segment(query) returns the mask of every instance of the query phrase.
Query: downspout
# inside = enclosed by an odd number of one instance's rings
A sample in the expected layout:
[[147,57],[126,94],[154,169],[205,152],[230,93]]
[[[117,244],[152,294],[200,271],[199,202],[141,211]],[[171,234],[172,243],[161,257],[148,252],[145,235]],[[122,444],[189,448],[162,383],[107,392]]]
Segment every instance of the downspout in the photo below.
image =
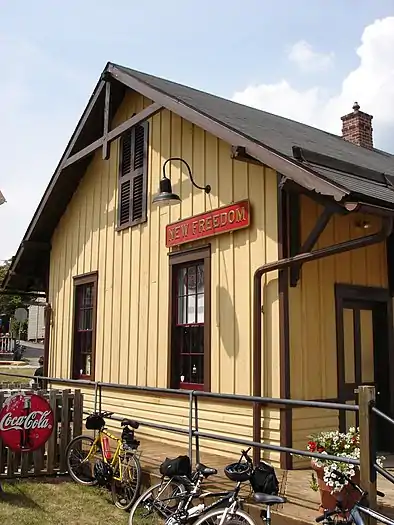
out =
[[[255,271],[253,285],[254,289],[253,308],[253,396],[257,397],[261,397],[261,378],[262,380],[261,367],[262,334],[261,325],[262,303],[262,292],[261,287],[262,277],[269,272],[288,268],[297,263],[304,263],[345,252],[379,243],[385,240],[391,234],[393,227],[393,217],[385,217],[380,231],[371,235],[346,241],[338,244],[308,252],[299,254],[291,257],[268,263],[260,267]],[[253,441],[257,442],[261,442],[261,403],[254,403],[253,408]],[[253,458],[256,465],[260,458],[260,449],[255,447],[253,451]]]

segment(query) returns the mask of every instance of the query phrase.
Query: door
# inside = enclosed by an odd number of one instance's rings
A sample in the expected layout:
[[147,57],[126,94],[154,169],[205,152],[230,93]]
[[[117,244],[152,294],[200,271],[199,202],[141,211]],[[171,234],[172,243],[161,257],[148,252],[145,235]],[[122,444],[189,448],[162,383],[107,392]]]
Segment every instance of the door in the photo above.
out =
[[[358,404],[357,390],[360,385],[374,385],[376,389],[376,405],[383,413],[393,416],[393,395],[390,378],[392,377],[393,360],[390,354],[391,340],[391,309],[388,291],[374,288],[338,285],[336,291],[337,318],[338,384],[338,395],[340,402],[348,404]],[[379,450],[391,452],[393,448],[391,437],[394,433],[394,428],[380,418],[377,418],[377,443]],[[340,412],[340,430],[345,431],[351,426],[358,426],[358,414],[353,412]]]

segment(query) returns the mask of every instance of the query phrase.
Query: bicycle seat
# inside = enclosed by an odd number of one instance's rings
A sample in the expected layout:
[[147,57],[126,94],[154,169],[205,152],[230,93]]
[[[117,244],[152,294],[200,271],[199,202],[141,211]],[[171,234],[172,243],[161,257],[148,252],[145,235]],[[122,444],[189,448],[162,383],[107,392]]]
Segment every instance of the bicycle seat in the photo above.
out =
[[136,420],[126,419],[126,418],[122,420],[121,425],[122,427],[127,426],[128,426],[134,429],[138,429],[139,428],[139,424]]
[[271,495],[263,493],[255,493],[254,495],[254,499],[257,503],[269,505],[282,504],[286,503],[286,498],[279,496]]
[[217,474],[217,469],[208,467],[205,465],[201,463],[197,463],[199,464],[196,464],[196,468],[197,472],[201,474],[205,477],[209,477],[209,476]]

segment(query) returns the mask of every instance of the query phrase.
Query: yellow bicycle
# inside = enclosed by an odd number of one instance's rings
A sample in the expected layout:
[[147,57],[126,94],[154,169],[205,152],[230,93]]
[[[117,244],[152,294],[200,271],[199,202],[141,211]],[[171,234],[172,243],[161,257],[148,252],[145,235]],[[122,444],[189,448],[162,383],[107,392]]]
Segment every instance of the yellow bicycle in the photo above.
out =
[[[111,493],[114,504],[120,509],[129,510],[138,496],[141,483],[141,467],[137,452],[140,442],[135,439],[134,432],[139,426],[138,422],[128,419],[123,419],[121,425],[123,430],[120,439],[109,432],[105,426],[105,418],[112,416],[112,412],[98,412],[88,415],[85,428],[98,433],[93,437],[83,434],[74,438],[67,447],[66,458],[69,475],[78,483],[91,486],[96,485],[111,487]],[[113,454],[110,448],[109,439],[116,441],[116,448]]]

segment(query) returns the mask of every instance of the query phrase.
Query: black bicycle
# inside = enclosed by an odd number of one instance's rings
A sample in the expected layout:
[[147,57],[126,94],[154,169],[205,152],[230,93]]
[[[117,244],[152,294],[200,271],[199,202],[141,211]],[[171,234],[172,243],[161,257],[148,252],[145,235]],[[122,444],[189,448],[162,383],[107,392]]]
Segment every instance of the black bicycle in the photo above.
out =
[[[360,500],[350,509],[345,509],[340,501],[337,502],[337,508],[331,511],[325,511],[321,516],[317,517],[315,521],[318,523],[323,522],[330,525],[337,522],[337,518],[341,517],[346,524],[367,525],[363,516],[368,516],[378,521],[387,525],[394,525],[394,521],[386,516],[368,507],[368,493],[365,491],[347,475],[338,471],[333,471],[333,475],[342,481],[346,481],[356,490],[360,493]],[[377,491],[378,496],[385,497],[384,493]]]
[[[195,472],[190,475],[174,476],[163,480],[149,489],[136,501],[131,510],[129,520],[129,525],[140,523],[149,517],[158,517],[167,525],[212,525],[210,524],[221,525],[231,520],[236,521],[238,525],[256,525],[250,515],[243,510],[242,505],[244,500],[240,494],[242,483],[251,482],[254,472],[253,462],[248,453],[250,449],[242,452],[239,461],[227,466],[224,471],[228,478],[237,484],[232,491],[210,492],[202,492],[202,482],[210,476],[217,474],[217,470],[197,463]],[[285,503],[286,499],[279,496],[256,493],[254,497],[256,502],[267,505],[268,515],[270,505]],[[203,500],[199,505],[193,505],[196,499]],[[209,499],[215,499],[210,505],[204,502]]]

